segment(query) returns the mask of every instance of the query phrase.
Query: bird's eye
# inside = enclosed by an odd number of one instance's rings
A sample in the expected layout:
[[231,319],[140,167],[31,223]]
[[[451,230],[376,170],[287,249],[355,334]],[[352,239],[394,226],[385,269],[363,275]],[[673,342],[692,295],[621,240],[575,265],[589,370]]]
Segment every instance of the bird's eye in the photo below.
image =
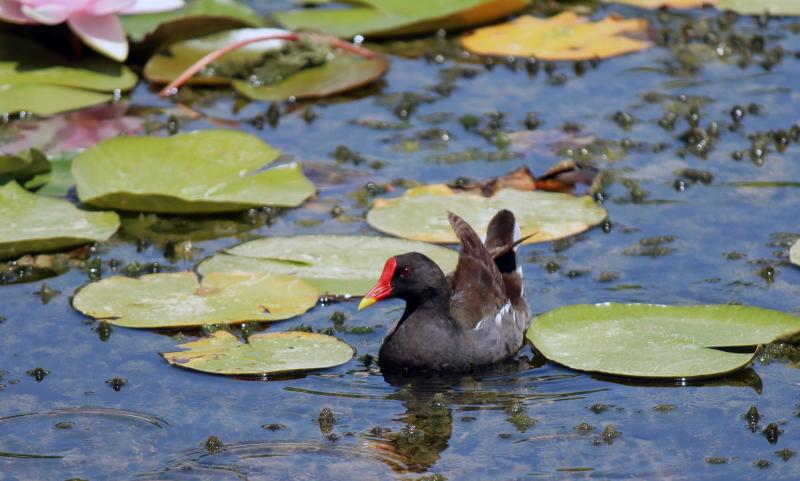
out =
[[411,272],[410,268],[406,267],[401,267],[399,271],[399,273],[400,277],[407,278],[411,276]]

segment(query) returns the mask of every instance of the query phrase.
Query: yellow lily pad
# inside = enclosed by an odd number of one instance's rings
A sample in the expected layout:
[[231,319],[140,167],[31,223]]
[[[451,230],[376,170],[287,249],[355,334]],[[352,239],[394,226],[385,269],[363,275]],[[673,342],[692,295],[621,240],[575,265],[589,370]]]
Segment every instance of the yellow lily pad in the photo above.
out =
[[133,328],[172,328],[202,325],[212,323],[226,324],[250,321],[275,321],[289,318],[302,314],[316,304],[318,293],[315,288],[301,279],[291,276],[266,273],[214,273],[204,276],[201,283],[194,272],[148,274],[139,278],[130,278],[122,276],[112,277],[87,285],[77,292],[73,301],[73,307],[86,315],[116,325]]
[[251,335],[244,344],[231,334],[223,331],[217,331],[212,336],[180,345],[185,351],[167,352],[161,354],[167,362],[173,365],[208,373],[227,375],[264,375],[329,368],[342,364],[350,360],[356,352],[352,347],[332,336],[327,335],[294,331]]
[[405,195],[398,198],[377,200],[367,215],[367,221],[373,227],[381,231],[404,238],[435,243],[456,243],[457,239],[448,221],[447,211],[451,211],[462,217],[479,232],[485,232],[492,217],[501,209],[509,209],[514,213],[520,226],[522,236],[534,235],[524,243],[544,242],[579,233],[603,221],[608,213],[588,196],[579,197],[569,194],[534,191],[521,191],[513,189],[504,189],[489,198],[469,193],[455,194],[449,188],[438,186],[423,186],[408,190]]
[[800,240],[797,240],[790,250],[790,261],[796,265],[800,266]]
[[510,22],[480,29],[462,37],[461,42],[466,49],[481,55],[531,57],[547,60],[583,60],[597,58],[606,58],[647,49],[653,46],[649,41],[634,37],[645,37],[649,26],[645,19],[624,19],[613,16],[597,21],[567,11],[553,17],[542,19],[531,16],[522,16]]

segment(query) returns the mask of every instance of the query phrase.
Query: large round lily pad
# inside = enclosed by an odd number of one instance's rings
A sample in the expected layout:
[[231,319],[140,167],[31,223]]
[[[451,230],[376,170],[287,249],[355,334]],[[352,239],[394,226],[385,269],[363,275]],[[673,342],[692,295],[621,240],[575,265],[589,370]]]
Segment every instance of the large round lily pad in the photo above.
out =
[[72,171],[80,201],[96,206],[121,210],[164,213],[206,213],[235,211],[264,205],[297,206],[314,193],[314,186],[303,174],[297,164],[284,165],[266,170],[261,169],[278,157],[279,152],[252,135],[230,130],[208,130],[175,135],[167,138],[150,136],[134,137],[121,137],[104,141],[80,154],[72,163]]
[[172,365],[214,374],[233,375],[264,375],[329,368],[342,364],[350,360],[355,353],[352,347],[332,336],[294,331],[251,335],[246,343],[242,343],[235,336],[223,331],[218,331],[210,337],[180,345],[184,351],[162,353],[163,358]]
[[800,266],[800,240],[797,240],[790,250],[790,261],[796,265]]
[[316,304],[318,293],[313,286],[296,277],[265,273],[215,273],[204,276],[201,283],[193,272],[147,274],[139,278],[130,278],[122,276],[112,277],[87,285],[78,291],[73,301],[73,307],[86,315],[120,326],[135,328],[173,328],[218,323],[226,324],[249,321],[276,321],[300,315]]
[[452,211],[462,217],[480,233],[484,233],[492,217],[501,209],[509,209],[515,214],[523,236],[536,234],[525,243],[549,241],[582,232],[606,218],[607,213],[588,196],[577,197],[569,194],[505,189],[488,198],[469,193],[455,194],[447,187],[427,186],[423,190],[412,189],[403,196],[398,198],[377,200],[367,216],[368,223],[378,230],[404,238],[437,243],[456,243],[457,239],[448,221],[447,210]]
[[275,237],[256,240],[239,245],[206,260],[197,267],[201,274],[216,272],[269,272],[296,275],[316,286],[320,291],[335,294],[359,296],[365,294],[375,283],[387,258],[406,252],[417,251],[429,256],[447,273],[456,267],[458,255],[455,251],[426,243],[382,237],[331,235],[308,235],[293,237]]
[[526,336],[545,357],[574,369],[623,376],[650,378],[699,378],[723,375],[745,366],[753,359],[755,348],[747,352],[731,352],[714,348],[740,348],[795,338],[800,332],[800,318],[777,311],[745,306],[723,305],[676,306],[607,303],[592,305],[575,305],[559,308],[535,318]]
[[85,243],[106,240],[112,236],[120,226],[118,214],[111,212],[88,212],[80,210],[67,201],[32,194],[13,181],[0,188],[0,259],[18,257],[26,253],[56,250]]
[[[375,80],[384,74],[388,67],[388,61],[380,55],[369,58],[334,49],[322,65],[301,69],[274,83],[257,86],[248,80],[236,79],[220,72],[220,70],[231,72],[238,70],[246,70],[247,66],[258,64],[266,52],[280,50],[288,41],[275,39],[252,43],[227,54],[209,66],[203,75],[196,75],[187,81],[188,84],[217,85],[231,83],[235,89],[247,97],[258,100],[275,101],[290,98],[318,98],[357,88]],[[292,33],[285,30],[266,28],[251,28],[222,32],[173,44],[166,50],[152,57],[145,66],[144,75],[151,82],[166,83],[171,82],[198,60],[210,53],[229,45],[266,35],[279,35]]]

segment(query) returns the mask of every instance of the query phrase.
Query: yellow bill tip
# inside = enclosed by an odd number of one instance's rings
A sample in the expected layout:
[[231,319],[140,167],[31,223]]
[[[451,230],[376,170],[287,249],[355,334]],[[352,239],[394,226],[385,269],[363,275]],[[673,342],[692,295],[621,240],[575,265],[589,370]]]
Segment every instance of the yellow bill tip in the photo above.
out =
[[372,305],[378,301],[379,300],[373,297],[363,297],[360,302],[358,306],[359,311],[364,309]]

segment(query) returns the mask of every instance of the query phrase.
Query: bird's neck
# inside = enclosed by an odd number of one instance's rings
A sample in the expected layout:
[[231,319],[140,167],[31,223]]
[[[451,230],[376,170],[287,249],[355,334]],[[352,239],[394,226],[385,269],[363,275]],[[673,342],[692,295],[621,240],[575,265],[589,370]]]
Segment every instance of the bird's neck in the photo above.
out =
[[443,314],[445,318],[449,318],[450,296],[446,284],[440,286],[432,287],[421,295],[415,296],[406,300],[406,306],[400,321],[402,323],[415,312],[425,312],[431,314]]

